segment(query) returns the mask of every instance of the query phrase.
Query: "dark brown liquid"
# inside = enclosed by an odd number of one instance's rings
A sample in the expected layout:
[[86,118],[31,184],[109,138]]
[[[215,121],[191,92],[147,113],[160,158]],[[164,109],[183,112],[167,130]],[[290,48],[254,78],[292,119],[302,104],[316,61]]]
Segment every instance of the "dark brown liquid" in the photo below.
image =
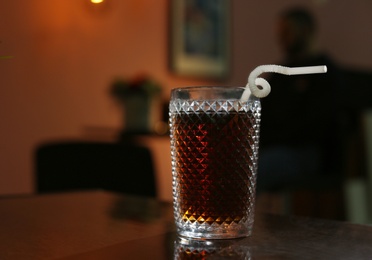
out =
[[228,224],[246,220],[248,212],[253,210],[253,204],[255,188],[255,170],[257,143],[253,139],[258,137],[257,125],[252,113],[239,112],[219,113],[181,113],[171,114],[172,130],[173,139],[178,140],[174,143],[176,154],[176,181],[179,185],[175,188],[179,191],[178,202],[182,219],[189,222]]

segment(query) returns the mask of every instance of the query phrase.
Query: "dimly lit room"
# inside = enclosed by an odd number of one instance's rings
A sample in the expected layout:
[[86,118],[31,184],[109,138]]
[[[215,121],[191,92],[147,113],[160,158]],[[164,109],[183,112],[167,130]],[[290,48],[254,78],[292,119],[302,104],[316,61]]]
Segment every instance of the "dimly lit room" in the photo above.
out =
[[372,250],[369,245],[372,237],[372,0],[284,0],[280,1],[212,0],[0,0],[0,115],[3,120],[0,135],[0,259],[210,259],[302,259],[305,254],[311,259],[369,259]]

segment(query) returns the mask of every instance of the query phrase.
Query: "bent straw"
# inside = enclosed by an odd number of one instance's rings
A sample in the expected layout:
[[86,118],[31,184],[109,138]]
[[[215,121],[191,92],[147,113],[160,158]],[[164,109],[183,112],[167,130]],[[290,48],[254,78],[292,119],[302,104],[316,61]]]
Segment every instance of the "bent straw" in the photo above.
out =
[[[249,97],[251,93],[258,98],[262,98],[267,96],[270,92],[271,88],[268,82],[263,78],[259,78],[258,76],[263,73],[268,72],[277,73],[287,75],[313,74],[320,73],[327,73],[327,67],[322,65],[322,66],[295,67],[294,68],[276,65],[262,65],[255,68],[250,74],[248,78],[248,82],[241,98],[241,100],[246,101]],[[261,88],[257,87],[261,85]]]

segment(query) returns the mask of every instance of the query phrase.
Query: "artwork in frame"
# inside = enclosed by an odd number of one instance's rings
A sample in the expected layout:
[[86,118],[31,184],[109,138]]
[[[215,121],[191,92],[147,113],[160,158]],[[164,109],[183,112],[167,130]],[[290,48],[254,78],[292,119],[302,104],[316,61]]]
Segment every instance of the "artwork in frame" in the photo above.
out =
[[229,60],[229,24],[230,0],[171,0],[171,30],[170,63],[172,71],[177,74],[181,75],[205,78],[222,79],[228,75],[230,63]]

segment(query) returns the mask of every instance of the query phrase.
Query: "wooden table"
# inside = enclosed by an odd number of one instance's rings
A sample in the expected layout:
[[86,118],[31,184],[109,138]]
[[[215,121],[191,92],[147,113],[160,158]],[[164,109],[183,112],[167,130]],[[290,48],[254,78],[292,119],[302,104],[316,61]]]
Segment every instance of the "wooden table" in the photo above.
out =
[[206,259],[360,259],[372,259],[372,227],[334,221],[274,215],[261,213],[257,214],[254,230],[252,237],[241,239],[205,241],[188,240],[179,238],[174,230],[171,204],[144,198],[132,197],[101,191],[66,193],[0,199],[0,259],[67,259],[71,260],[78,259],[181,259],[202,254],[210,257]]

